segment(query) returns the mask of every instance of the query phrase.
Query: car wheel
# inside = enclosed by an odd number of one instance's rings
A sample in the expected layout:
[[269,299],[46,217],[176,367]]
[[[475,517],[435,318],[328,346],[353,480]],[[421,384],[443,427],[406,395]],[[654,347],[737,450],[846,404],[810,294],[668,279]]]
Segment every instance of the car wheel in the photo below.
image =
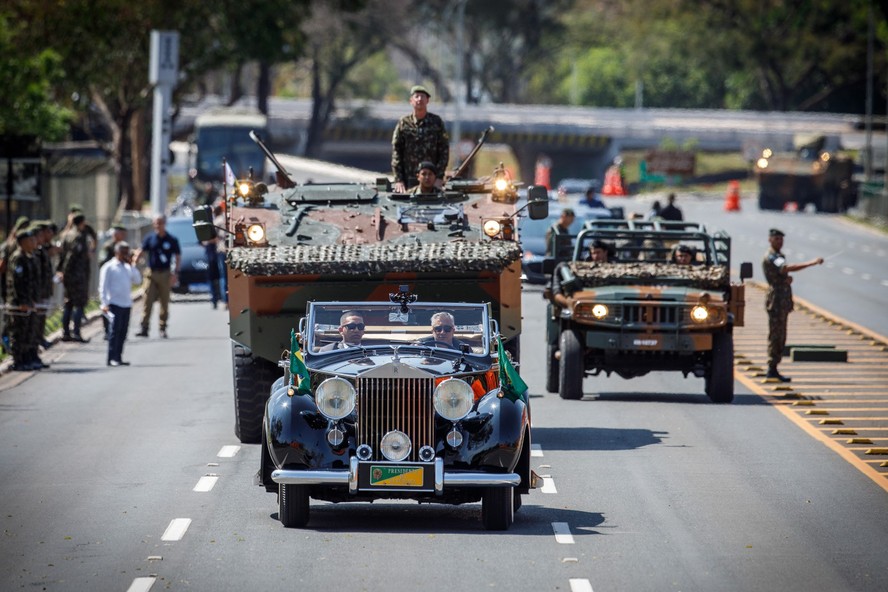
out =
[[308,486],[304,485],[286,484],[279,484],[279,518],[284,527],[291,528],[296,528],[303,527],[308,523],[310,510]]
[[263,359],[254,357],[249,349],[236,343],[232,343],[233,373],[235,409],[235,434],[242,443],[255,444],[260,442],[265,403],[270,395],[271,386],[280,374],[276,366]]
[[484,490],[482,500],[482,521],[483,525],[486,530],[507,530],[513,522],[514,518],[514,492],[512,487],[489,487]]
[[558,346],[555,344],[548,344],[547,349],[546,388],[548,393],[556,393],[559,389],[559,361],[556,357],[558,350]]
[[709,374],[706,378],[706,393],[712,402],[719,403],[731,403],[734,397],[733,354],[733,337],[730,333],[714,335],[711,366]]
[[560,337],[560,352],[558,393],[562,399],[573,400],[580,400],[584,394],[582,390],[584,373],[583,360],[583,354],[578,335],[573,330],[563,330]]

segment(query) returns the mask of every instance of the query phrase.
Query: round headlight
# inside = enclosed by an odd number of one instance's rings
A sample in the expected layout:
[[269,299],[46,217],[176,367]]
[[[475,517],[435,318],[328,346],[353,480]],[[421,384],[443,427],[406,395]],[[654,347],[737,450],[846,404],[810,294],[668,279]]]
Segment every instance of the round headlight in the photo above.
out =
[[398,430],[392,430],[384,435],[380,444],[382,454],[387,460],[396,462],[404,460],[410,454],[412,446],[410,439],[405,433]]
[[692,308],[690,314],[693,321],[700,322],[706,321],[709,317],[709,312],[707,308],[701,305],[697,305]]
[[241,196],[245,197],[250,194],[251,188],[251,184],[246,182],[238,184],[238,191]]
[[461,380],[451,378],[441,383],[436,387],[434,395],[434,406],[437,413],[446,419],[452,421],[458,421],[467,415],[471,409],[473,404],[474,394],[470,385]]
[[506,190],[509,186],[509,182],[506,179],[500,178],[495,181],[494,186],[497,191],[502,192]]
[[356,392],[352,385],[342,378],[334,377],[326,380],[319,385],[315,394],[315,400],[320,412],[329,419],[338,420],[347,416],[355,409]]
[[593,316],[597,319],[601,319],[607,316],[608,312],[608,306],[601,304],[597,304],[592,307],[592,312]]
[[484,222],[483,227],[483,233],[489,237],[494,237],[498,235],[501,231],[502,227],[499,221],[493,219],[489,219]]
[[246,231],[246,235],[249,240],[254,243],[262,242],[265,238],[265,230],[263,225],[259,224],[251,224]]

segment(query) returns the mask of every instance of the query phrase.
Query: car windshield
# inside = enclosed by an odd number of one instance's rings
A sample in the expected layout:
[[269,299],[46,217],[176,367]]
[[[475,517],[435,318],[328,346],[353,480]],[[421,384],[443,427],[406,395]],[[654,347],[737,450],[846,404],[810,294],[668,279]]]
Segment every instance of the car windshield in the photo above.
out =
[[[642,262],[696,265],[712,265],[713,261],[726,262],[720,253],[715,255],[712,239],[704,232],[698,230],[696,223],[658,224],[641,222],[635,224],[636,228],[612,228],[589,226],[578,237],[574,256],[578,260],[590,260],[590,246],[597,240],[607,245],[608,263],[633,263]],[[683,258],[679,253],[687,254]]]
[[192,219],[190,218],[168,218],[166,224],[166,231],[177,239],[182,247],[200,244],[198,240],[194,229],[192,225]]
[[457,350],[462,350],[463,345],[468,346],[472,354],[488,354],[490,348],[486,306],[474,304],[439,304],[409,305],[409,312],[403,313],[399,304],[359,303],[313,303],[309,309],[307,338],[310,353],[325,353],[358,346],[369,347],[400,345],[420,345]]
[[[528,217],[522,217],[518,224],[518,236],[524,252],[543,257],[546,253],[546,231],[560,219],[561,209],[550,207],[549,215],[546,219],[533,220]],[[577,215],[569,228],[569,235],[575,237],[583,227],[584,223],[590,218],[585,216],[586,211],[575,209]],[[572,253],[572,248],[565,243],[564,248],[568,248]],[[609,215],[609,211],[605,210],[601,213]]]

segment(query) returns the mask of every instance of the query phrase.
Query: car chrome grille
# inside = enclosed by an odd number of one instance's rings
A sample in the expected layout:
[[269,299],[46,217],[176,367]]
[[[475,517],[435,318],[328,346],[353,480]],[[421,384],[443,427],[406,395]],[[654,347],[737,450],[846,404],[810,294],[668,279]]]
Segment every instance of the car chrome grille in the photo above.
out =
[[398,429],[408,435],[412,444],[411,452],[406,461],[418,461],[418,453],[420,448],[426,445],[434,447],[434,409],[433,402],[434,378],[357,378],[357,445],[368,444],[373,450],[372,460],[384,460],[380,452],[380,440],[387,432]]

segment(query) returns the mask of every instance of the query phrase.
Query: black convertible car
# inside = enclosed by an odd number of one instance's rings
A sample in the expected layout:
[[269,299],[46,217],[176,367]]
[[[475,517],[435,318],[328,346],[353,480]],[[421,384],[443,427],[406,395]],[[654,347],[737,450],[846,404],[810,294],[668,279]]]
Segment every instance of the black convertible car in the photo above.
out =
[[[393,302],[312,302],[292,339],[289,361],[281,361],[286,374],[274,384],[265,409],[261,463],[256,481],[279,496],[279,518],[285,527],[303,527],[309,522],[310,498],[338,502],[367,502],[392,498],[451,504],[482,502],[482,524],[489,530],[508,530],[523,495],[535,486],[536,475],[530,469],[531,431],[526,387],[497,340],[498,329],[486,304],[445,303],[415,303],[415,297],[405,292],[391,295]],[[454,320],[433,333],[431,316],[444,311]],[[359,345],[344,346],[343,333],[360,331]],[[453,340],[440,341],[441,330],[452,336]]]

